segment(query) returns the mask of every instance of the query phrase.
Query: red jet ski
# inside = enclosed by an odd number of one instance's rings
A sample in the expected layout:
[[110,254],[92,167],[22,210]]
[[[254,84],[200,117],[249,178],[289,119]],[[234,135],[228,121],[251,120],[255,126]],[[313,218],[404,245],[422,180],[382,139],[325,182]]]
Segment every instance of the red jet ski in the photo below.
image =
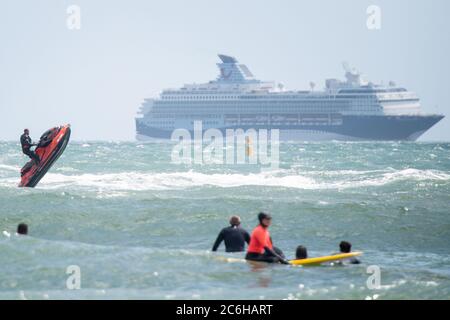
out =
[[41,136],[36,148],[35,153],[39,156],[40,160],[38,164],[33,160],[29,161],[21,170],[21,181],[18,187],[35,187],[38,183],[64,151],[69,141],[71,131],[69,123],[68,125],[53,128],[48,130]]

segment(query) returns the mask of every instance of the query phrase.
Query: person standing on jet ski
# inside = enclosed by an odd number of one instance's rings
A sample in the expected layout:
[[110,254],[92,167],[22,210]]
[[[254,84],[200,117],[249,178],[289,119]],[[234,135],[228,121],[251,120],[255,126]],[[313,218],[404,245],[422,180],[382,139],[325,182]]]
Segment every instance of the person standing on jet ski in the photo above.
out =
[[31,139],[29,135],[29,131],[28,129],[24,129],[24,133],[21,135],[20,140],[22,146],[22,150],[24,154],[28,156],[32,159],[37,163],[41,162],[40,161],[39,157],[34,151],[30,150],[30,147],[35,146],[37,146],[37,144],[33,144]]

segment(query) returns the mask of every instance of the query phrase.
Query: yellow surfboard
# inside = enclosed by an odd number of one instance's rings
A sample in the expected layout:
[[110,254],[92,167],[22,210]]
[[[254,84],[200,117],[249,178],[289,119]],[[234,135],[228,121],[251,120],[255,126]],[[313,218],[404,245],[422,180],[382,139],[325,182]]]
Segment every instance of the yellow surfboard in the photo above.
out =
[[296,260],[290,260],[289,262],[293,265],[309,265],[320,264],[325,262],[329,262],[347,259],[350,258],[361,255],[363,253],[361,252],[353,252],[349,253],[339,254],[334,255],[326,256],[311,258]]

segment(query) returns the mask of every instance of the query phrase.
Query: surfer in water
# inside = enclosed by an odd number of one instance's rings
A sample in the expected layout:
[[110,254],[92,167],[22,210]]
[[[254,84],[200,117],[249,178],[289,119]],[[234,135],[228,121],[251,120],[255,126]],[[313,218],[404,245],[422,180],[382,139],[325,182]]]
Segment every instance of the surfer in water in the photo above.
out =
[[245,243],[250,244],[250,236],[246,230],[240,227],[241,221],[240,216],[232,216],[229,222],[230,226],[222,229],[219,234],[213,246],[212,251],[215,253],[223,240],[225,243],[225,248],[226,252],[241,252],[245,250]]
[[[346,241],[341,241],[339,245],[340,249],[340,253],[351,253],[352,244]],[[348,263],[353,264],[360,264],[361,262],[357,258],[353,257],[348,260]]]
[[24,223],[20,223],[17,228],[17,234],[22,235],[27,235],[28,233],[28,225]]
[[29,135],[29,131],[28,129],[24,129],[24,133],[21,135],[20,140],[22,148],[23,153],[28,156],[37,163],[40,161],[39,157],[34,151],[30,150],[30,147],[35,146],[38,144],[33,144],[31,139]]
[[298,260],[303,259],[307,259],[308,257],[307,252],[307,248],[301,245],[299,245],[296,249],[296,259]]
[[264,262],[273,263],[277,263],[290,264],[285,258],[281,250],[273,246],[271,237],[268,229],[271,225],[272,219],[271,215],[263,212],[258,215],[259,224],[253,231],[251,236],[249,245],[246,256],[247,260]]

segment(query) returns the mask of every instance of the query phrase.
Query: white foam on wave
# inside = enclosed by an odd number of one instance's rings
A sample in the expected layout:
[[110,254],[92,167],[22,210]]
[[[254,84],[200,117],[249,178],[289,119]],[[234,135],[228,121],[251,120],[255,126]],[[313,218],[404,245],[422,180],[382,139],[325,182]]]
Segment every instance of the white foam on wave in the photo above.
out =
[[79,172],[79,170],[72,167],[60,167],[56,169],[56,171],[65,172]]
[[[297,167],[297,172],[299,172],[305,175],[312,176],[331,176],[329,177],[336,176],[356,176],[367,175],[385,173],[390,169],[384,170],[305,170],[305,168]],[[390,170],[394,171],[396,170],[392,169]]]
[[194,187],[209,186],[227,188],[250,186],[259,186],[289,188],[312,190],[319,189],[341,189],[380,186],[400,181],[410,180],[417,181],[450,181],[450,175],[439,171],[429,170],[405,169],[398,171],[380,173],[371,177],[362,177],[358,174],[348,177],[345,173],[334,179],[316,179],[302,175],[294,174],[288,170],[282,170],[248,174],[232,173],[216,173],[210,174],[192,171],[167,173],[150,173],[128,172],[101,174],[91,174],[69,175],[50,173],[41,181],[41,186],[47,188],[58,188],[64,185],[69,185],[95,188],[101,191],[111,190],[126,191],[184,189]]
[[72,185],[90,187],[95,187],[99,189],[120,190],[156,190],[183,189],[191,187],[212,186],[227,188],[245,186],[257,186],[292,187],[297,186],[312,187],[315,183],[313,179],[297,176],[290,176],[278,177],[274,176],[270,173],[248,174],[208,174],[191,171],[185,172],[163,173],[148,173],[128,172],[105,174],[88,174],[76,175],[48,174],[41,184],[51,188],[66,185]]
[[333,186],[337,188],[348,188],[373,187],[382,186],[397,182],[404,181],[446,181],[450,180],[450,175],[446,173],[438,171],[431,170],[405,169],[400,171],[387,172],[377,176],[369,178],[365,178],[361,177],[361,179],[357,180],[338,182],[331,184]]
[[394,172],[390,172],[383,174],[384,179],[382,180],[385,182],[389,182],[399,180],[418,180],[416,181],[434,180],[443,181],[450,180],[450,174],[443,172],[435,170],[423,170],[415,169],[409,168],[411,169],[406,169]]
[[[125,191],[162,190],[183,189],[206,186],[229,188],[251,186],[258,186],[288,188],[311,190],[322,189],[345,189],[382,186],[400,181],[450,181],[450,174],[441,171],[412,169],[381,171],[377,170],[371,171],[356,171],[352,170],[330,171],[312,171],[303,173],[290,169],[281,169],[274,171],[264,171],[260,173],[204,173],[193,171],[166,173],[168,172],[127,172],[96,174],[70,174],[71,169],[56,173],[48,173],[40,182],[39,187],[45,189],[57,189],[63,187],[78,187],[92,189],[105,194],[106,197],[109,191],[117,191],[119,196]],[[8,177],[0,179],[0,186],[7,187],[17,187],[19,177]],[[19,171],[19,167],[4,165],[0,165],[0,169]]]

